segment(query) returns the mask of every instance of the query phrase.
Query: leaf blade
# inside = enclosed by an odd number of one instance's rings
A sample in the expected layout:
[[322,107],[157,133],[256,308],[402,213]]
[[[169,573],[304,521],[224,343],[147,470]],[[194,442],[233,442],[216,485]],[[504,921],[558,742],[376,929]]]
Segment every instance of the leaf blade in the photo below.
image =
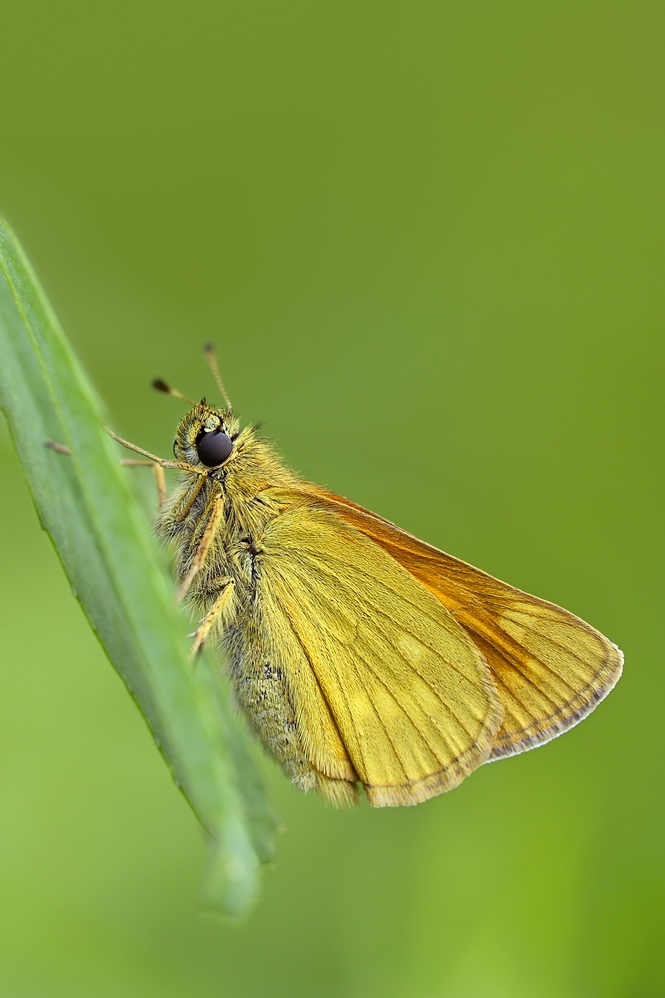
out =
[[[273,857],[274,821],[245,744],[231,717],[210,690],[206,667],[191,669],[186,660],[183,634],[172,605],[172,586],[162,573],[152,539],[133,500],[111,442],[102,429],[101,407],[72,353],[48,301],[9,227],[0,219],[0,351],[0,398],[43,528],[49,533],[74,591],[102,645],[140,708],[173,774],[207,832],[210,841],[209,880],[203,891],[206,902],[230,916],[244,913],[256,898],[259,887],[259,864]],[[45,439],[54,439],[70,448],[72,458],[64,458],[44,446]]]

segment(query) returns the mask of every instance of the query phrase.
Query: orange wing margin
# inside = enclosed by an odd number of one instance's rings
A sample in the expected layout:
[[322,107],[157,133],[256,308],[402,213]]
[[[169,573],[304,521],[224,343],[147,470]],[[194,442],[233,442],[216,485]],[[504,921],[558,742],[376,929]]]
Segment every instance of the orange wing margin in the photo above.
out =
[[444,605],[462,626],[485,657],[504,708],[504,721],[495,738],[490,760],[512,755],[544,744],[585,718],[616,684],[622,672],[623,656],[617,646],[581,619],[562,608],[518,590],[420,540],[381,517],[348,500],[318,486],[306,484],[308,498],[337,514],[346,522],[379,545],[420,582]]

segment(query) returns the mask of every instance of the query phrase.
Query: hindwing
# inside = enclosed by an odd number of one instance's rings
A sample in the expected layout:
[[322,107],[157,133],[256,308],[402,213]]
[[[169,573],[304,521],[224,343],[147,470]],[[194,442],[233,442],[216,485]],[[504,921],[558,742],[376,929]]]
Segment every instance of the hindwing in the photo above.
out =
[[304,653],[310,675],[290,684],[302,741],[315,767],[322,772],[340,773],[338,759],[326,760],[326,743],[317,734],[321,724],[315,716],[317,697],[303,693],[315,682],[354,769],[373,805],[413,804],[451,788],[489,758],[504,714],[484,655],[443,603],[378,543],[310,496],[271,492],[274,501],[282,498],[284,507],[267,528],[262,539],[259,574],[262,616],[281,631],[287,626]]

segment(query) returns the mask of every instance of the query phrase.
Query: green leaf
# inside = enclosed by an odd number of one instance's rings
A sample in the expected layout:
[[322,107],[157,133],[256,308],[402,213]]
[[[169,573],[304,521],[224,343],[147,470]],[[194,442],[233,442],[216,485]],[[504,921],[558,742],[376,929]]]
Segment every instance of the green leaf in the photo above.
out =
[[[101,406],[76,361],[53,312],[10,228],[0,219],[0,398],[42,525],[51,538],[78,600],[107,654],[140,708],[178,784],[194,810],[209,837],[209,858],[202,892],[205,904],[233,917],[246,912],[259,890],[259,866],[273,857],[275,822],[245,740],[227,704],[214,671],[205,657],[194,667],[187,660],[183,621],[174,610],[173,585],[161,568],[159,554],[131,492],[114,446],[104,432]],[[70,457],[55,452],[44,445],[50,439],[69,447]]]

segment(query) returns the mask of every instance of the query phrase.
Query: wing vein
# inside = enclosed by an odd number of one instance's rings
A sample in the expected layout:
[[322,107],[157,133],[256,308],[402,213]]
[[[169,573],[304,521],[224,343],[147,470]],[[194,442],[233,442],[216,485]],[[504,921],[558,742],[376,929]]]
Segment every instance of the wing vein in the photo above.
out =
[[[391,746],[394,754],[401,768],[407,783],[413,782],[409,778],[405,764],[398,751],[387,727],[383,720],[380,716],[372,699],[368,697],[369,702],[376,717],[378,722],[383,729],[387,739]],[[377,675],[375,676],[388,692],[396,703],[396,699],[393,694]],[[355,673],[359,681],[362,681],[355,661],[353,665]],[[366,659],[363,659],[366,665]]]
[[[418,640],[432,653],[444,662],[460,676],[468,682],[468,676],[453,661],[445,656],[440,649],[434,647],[427,638],[419,635]],[[345,590],[353,595],[355,591],[342,578],[326,566],[322,558],[315,562],[316,567],[327,572],[329,576],[335,579]],[[423,610],[422,606],[405,599],[407,603],[439,628],[442,624],[435,617]],[[394,624],[394,619],[378,605],[374,605],[374,610],[387,620]],[[467,633],[463,627],[442,603],[443,608],[459,626],[462,632]],[[377,581],[370,573],[359,570],[364,576],[372,580],[372,584],[376,585]],[[401,599],[402,595],[381,583],[384,589]],[[304,578],[310,587],[312,579],[311,574],[305,574]],[[428,591],[423,585],[423,590]],[[477,651],[475,644],[473,648]]]
[[[513,621],[526,630],[538,637],[545,640],[555,647],[560,649],[574,658],[584,666],[589,666],[588,660],[575,652],[568,646],[556,640],[552,637],[537,630],[533,627],[527,624],[520,622]],[[561,675],[546,662],[542,662],[550,671],[568,685],[570,689],[575,689]],[[593,676],[598,675],[602,670],[609,657],[605,654],[601,664]]]
[[[389,586],[361,566],[354,564],[353,569],[371,581],[373,585],[379,585],[387,592],[403,601],[426,617],[438,627],[441,622],[419,603],[412,600],[403,593]],[[426,592],[433,596],[437,603],[441,605],[446,612],[454,617],[442,601],[437,598],[415,575],[403,569],[412,581],[416,582]],[[330,553],[326,553],[326,559],[333,561],[348,569],[348,562]],[[307,552],[313,564],[320,568],[325,566],[325,560],[318,554],[315,558],[311,553]],[[329,569],[329,574],[340,581],[340,576]],[[404,568],[396,560],[392,559],[399,567]]]
[[[370,661],[359,648],[358,652],[370,672],[374,677],[385,689],[402,712],[409,720],[429,751],[441,765],[445,768],[457,761],[460,755],[457,755],[448,763],[442,760],[426,738],[421,734],[416,720],[398,700],[393,692],[379,673],[373,669]],[[466,729],[461,723],[448,704],[442,699],[440,695],[431,685],[415,668],[411,666],[416,673],[430,689],[444,708],[448,712],[464,733],[474,744],[475,740],[471,732]],[[441,734],[448,746],[448,742],[442,731]],[[383,725],[386,732],[388,734],[387,728]],[[402,764],[404,769],[406,774],[406,767]]]
[[[472,633],[477,633],[480,638],[488,643],[498,657],[502,658],[524,678],[528,679],[526,675],[517,665],[519,659],[505,650],[504,643],[497,640],[494,630],[489,627],[481,633],[468,624],[467,629]],[[563,683],[570,690],[575,694],[575,687],[546,661],[537,655],[529,653],[535,661]],[[498,629],[520,648],[524,647],[519,641],[503,629]],[[570,650],[565,645],[554,642],[555,646],[566,652]],[[574,655],[582,664],[586,664],[585,660]],[[546,638],[547,636],[534,631],[538,636]],[[528,626],[524,625],[524,630],[532,630]]]

